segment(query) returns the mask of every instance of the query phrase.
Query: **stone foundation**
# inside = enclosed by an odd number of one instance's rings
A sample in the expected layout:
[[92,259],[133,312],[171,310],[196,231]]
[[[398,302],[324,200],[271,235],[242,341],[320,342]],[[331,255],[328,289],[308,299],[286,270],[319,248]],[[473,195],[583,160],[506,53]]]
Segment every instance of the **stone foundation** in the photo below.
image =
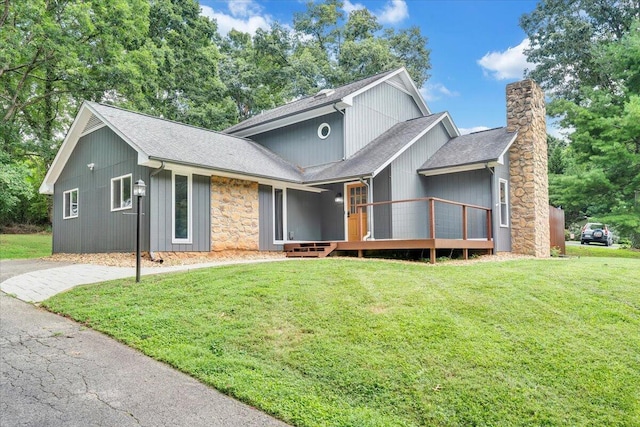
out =
[[507,85],[507,127],[510,132],[517,131],[518,135],[510,150],[510,190],[512,253],[545,257],[550,256],[550,241],[547,160],[546,115],[544,94],[539,86],[531,80],[525,80]]
[[213,176],[211,180],[211,250],[216,252],[232,250],[255,251],[259,249],[259,216],[258,183],[249,181]]

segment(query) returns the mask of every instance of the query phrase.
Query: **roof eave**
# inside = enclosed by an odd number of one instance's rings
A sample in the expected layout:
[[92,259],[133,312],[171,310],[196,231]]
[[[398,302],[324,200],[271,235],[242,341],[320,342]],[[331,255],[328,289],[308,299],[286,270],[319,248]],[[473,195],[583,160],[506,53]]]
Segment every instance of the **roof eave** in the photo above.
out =
[[502,164],[499,159],[492,159],[452,166],[448,166],[437,168],[418,169],[417,172],[424,176],[433,176],[440,175],[463,172],[483,169],[497,166]]
[[317,117],[329,114],[337,111],[335,110],[343,110],[352,106],[352,104],[343,100],[345,99],[338,99],[310,108],[262,122],[256,125],[232,130],[227,133],[230,135],[242,137],[247,137],[277,129],[294,124]]

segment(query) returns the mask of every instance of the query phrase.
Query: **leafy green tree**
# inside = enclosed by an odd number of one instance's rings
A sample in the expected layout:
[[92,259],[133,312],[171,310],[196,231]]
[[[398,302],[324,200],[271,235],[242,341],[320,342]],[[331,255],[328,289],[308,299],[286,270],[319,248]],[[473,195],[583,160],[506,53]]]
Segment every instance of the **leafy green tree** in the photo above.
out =
[[557,96],[566,99],[579,101],[582,96],[582,87],[596,87],[612,89],[614,83],[598,57],[599,48],[620,40],[630,31],[634,19],[639,17],[640,4],[639,0],[547,0],[538,2],[534,11],[521,17],[520,24],[530,40],[530,48],[525,52],[530,63],[537,64],[534,70],[529,72],[529,76]]
[[622,37],[618,42],[605,46],[594,47],[595,67],[609,74],[612,87],[588,86],[581,87],[580,102],[557,98],[550,106],[549,113],[562,117],[562,125],[576,129],[570,136],[569,150],[576,164],[575,168],[553,181],[552,192],[560,203],[572,210],[578,210],[589,216],[613,223],[620,232],[631,235],[634,247],[640,247],[640,207],[637,202],[640,191],[640,21],[636,21],[630,32]]

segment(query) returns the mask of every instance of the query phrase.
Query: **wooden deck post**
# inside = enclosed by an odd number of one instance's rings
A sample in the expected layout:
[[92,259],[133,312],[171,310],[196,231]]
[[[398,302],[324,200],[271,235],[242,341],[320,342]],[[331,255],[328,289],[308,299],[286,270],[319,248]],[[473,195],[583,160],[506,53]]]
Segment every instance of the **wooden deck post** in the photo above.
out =
[[431,264],[435,264],[436,260],[436,249],[434,248],[430,248],[430,262]]
[[430,226],[430,235],[431,239],[435,239],[436,238],[435,233],[435,202],[433,198],[429,198],[429,204]]
[[467,213],[467,206],[463,204],[462,209],[462,228],[463,240],[467,240],[468,238]]

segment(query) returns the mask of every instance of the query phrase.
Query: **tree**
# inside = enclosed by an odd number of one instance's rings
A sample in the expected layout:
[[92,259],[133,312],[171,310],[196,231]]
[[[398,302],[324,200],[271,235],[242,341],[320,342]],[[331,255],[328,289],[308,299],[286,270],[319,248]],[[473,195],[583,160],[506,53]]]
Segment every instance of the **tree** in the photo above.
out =
[[609,45],[594,47],[595,67],[610,74],[611,87],[597,87],[582,86],[578,102],[559,98],[550,105],[550,114],[562,117],[561,125],[576,129],[570,136],[569,150],[577,166],[555,180],[551,189],[559,203],[567,207],[615,224],[618,230],[631,236],[633,245],[640,248],[640,207],[637,202],[640,191],[640,21],[636,21],[631,30],[618,41]]
[[520,24],[530,40],[530,48],[525,51],[529,62],[538,65],[527,74],[556,96],[571,100],[580,101],[582,94],[581,87],[596,87],[611,89],[613,82],[602,66],[597,56],[598,48],[621,40],[630,30],[634,19],[640,18],[640,2],[636,0],[545,0],[538,3],[534,11],[521,17]]

